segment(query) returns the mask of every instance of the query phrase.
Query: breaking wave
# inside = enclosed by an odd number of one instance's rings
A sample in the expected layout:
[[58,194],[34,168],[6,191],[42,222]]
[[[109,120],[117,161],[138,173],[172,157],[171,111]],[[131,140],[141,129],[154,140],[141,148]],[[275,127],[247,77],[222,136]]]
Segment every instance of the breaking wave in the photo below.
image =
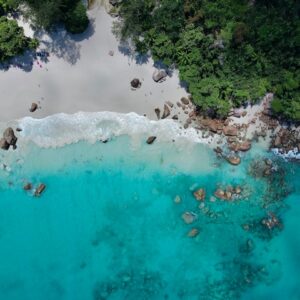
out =
[[74,114],[59,113],[42,119],[35,119],[30,117],[26,117],[19,120],[17,126],[22,129],[20,135],[23,141],[32,141],[40,147],[59,147],[85,140],[92,143],[102,140],[110,139],[117,136],[126,135],[137,138],[147,135],[157,136],[160,141],[182,140],[197,143],[208,143],[212,142],[213,138],[202,138],[201,134],[194,128],[183,129],[181,124],[169,119],[154,121],[134,113],[123,114],[112,112],[79,112]]

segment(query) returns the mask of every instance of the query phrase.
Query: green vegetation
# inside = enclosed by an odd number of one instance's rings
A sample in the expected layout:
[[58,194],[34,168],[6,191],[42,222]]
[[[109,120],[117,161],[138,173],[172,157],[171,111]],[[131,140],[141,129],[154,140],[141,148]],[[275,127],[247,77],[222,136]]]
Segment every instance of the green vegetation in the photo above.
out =
[[123,20],[119,25],[122,39],[131,39],[134,43],[138,52],[145,53],[150,50],[154,59],[159,60],[169,66],[174,63],[180,71],[180,79],[186,82],[195,102],[204,112],[220,117],[225,117],[229,111],[231,107],[238,107],[248,101],[255,102],[261,98],[267,92],[275,92],[275,98],[272,105],[274,113],[289,119],[300,121],[300,59],[298,54],[300,50],[300,23],[299,18],[300,2],[292,0],[246,0],[149,0],[126,0],[119,5],[119,12]]
[[[34,49],[38,46],[38,42],[36,39],[32,39],[25,36],[22,28],[18,26],[17,22],[14,20],[9,20],[4,16],[0,16],[0,63],[22,53],[27,49]],[[2,2],[0,3],[2,8],[4,3]]]
[[89,20],[87,16],[86,9],[81,0],[46,0],[42,1],[38,0],[12,0],[20,4],[25,4],[29,9],[27,14],[32,20],[36,26],[41,27],[48,29],[60,23],[63,23],[68,31],[72,33],[81,33],[85,31],[89,23]]

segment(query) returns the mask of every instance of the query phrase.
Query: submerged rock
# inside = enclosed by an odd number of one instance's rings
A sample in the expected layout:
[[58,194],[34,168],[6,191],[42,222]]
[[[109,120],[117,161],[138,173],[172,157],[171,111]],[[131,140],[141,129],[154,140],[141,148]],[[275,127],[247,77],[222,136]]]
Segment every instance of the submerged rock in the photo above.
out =
[[182,218],[185,223],[187,224],[191,224],[196,221],[197,217],[197,215],[195,213],[191,212],[186,212],[182,214]]
[[233,156],[228,156],[226,159],[230,164],[235,165],[235,166],[240,164],[241,162],[241,158],[239,156],[235,155]]
[[23,188],[25,191],[28,191],[32,189],[32,184],[30,183],[28,183],[24,185]]
[[197,201],[203,201],[205,199],[206,193],[204,189],[202,188],[199,189],[193,193],[194,196]]
[[1,138],[0,141],[0,148],[3,150],[8,150],[10,146],[4,138]]
[[46,185],[42,183],[37,187],[37,188],[34,194],[37,198],[38,197],[45,191],[46,188]]
[[196,228],[191,229],[188,233],[188,237],[194,238],[194,237],[198,236],[199,232],[200,231]]
[[146,143],[147,141],[147,144],[151,144],[155,141],[157,137],[155,136],[151,136],[147,139]]
[[178,195],[177,195],[174,200],[175,203],[177,204],[181,203],[181,197]]

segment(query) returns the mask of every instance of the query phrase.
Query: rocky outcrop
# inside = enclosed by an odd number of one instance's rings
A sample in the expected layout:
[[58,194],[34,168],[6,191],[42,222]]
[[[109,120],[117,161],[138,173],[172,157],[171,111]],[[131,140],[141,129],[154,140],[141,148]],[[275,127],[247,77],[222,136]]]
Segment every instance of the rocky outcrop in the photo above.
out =
[[3,150],[8,150],[12,145],[13,149],[16,149],[17,136],[16,138],[14,131],[11,127],[10,127],[6,129],[3,134],[3,138],[1,138],[0,143],[0,148]]
[[157,137],[155,136],[150,136],[147,140],[146,142],[147,144],[151,144],[155,141]]
[[243,152],[247,151],[251,149],[251,142],[247,140],[248,141],[245,141],[241,143],[233,142],[228,144],[230,145],[228,146],[230,150],[237,152],[239,151],[243,151]]
[[223,131],[224,135],[229,136],[237,136],[238,134],[238,129],[236,127],[232,126],[225,126],[223,129]]
[[132,88],[136,89],[141,87],[141,81],[139,79],[135,78],[130,82],[132,83],[130,83]]
[[155,70],[152,76],[153,80],[156,82],[161,82],[165,80],[167,76],[167,74],[165,70]]
[[274,136],[271,143],[271,147],[280,149],[281,151],[286,153],[287,152],[293,150],[297,148],[297,151],[300,152],[300,132],[299,128],[294,130],[289,129],[285,128],[281,128],[278,133]]
[[169,107],[165,104],[164,107],[163,116],[162,114],[162,119],[164,119],[168,117],[168,115],[169,117],[171,112]]
[[38,108],[38,104],[36,103],[32,103],[30,108],[29,111],[31,112],[35,112]]

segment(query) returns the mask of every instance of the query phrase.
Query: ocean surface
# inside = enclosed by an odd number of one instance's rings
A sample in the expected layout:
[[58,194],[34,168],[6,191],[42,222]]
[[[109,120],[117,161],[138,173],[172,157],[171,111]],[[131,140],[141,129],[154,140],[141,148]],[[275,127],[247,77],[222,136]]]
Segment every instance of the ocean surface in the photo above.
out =
[[[0,300],[34,300],[171,299],[191,299],[300,300],[300,188],[299,184],[300,168],[298,163],[287,162],[256,146],[242,157],[242,164],[235,168],[217,156],[208,145],[194,142],[192,131],[180,137],[171,122],[151,122],[139,117],[139,125],[133,130],[137,117],[132,115],[127,119],[119,116],[113,123],[110,115],[104,121],[103,116],[88,115],[86,121],[82,121],[83,114],[66,118],[66,115],[42,120],[25,119],[18,124],[24,129],[19,136],[18,150],[0,153],[1,168],[0,173]],[[213,194],[218,187],[224,189],[229,186],[241,188],[242,193],[231,201],[217,199]],[[34,197],[34,191],[23,191],[23,185],[29,182],[35,187],[42,182],[48,187],[40,197]],[[270,230],[260,222],[273,212],[283,224]],[[192,193],[199,188],[204,188],[206,192],[205,201],[197,201]],[[262,176],[262,169],[266,166],[265,159],[272,159],[272,170],[270,176]],[[195,221],[191,224],[186,224],[181,216],[186,212],[191,213]],[[152,145],[145,144],[146,138],[154,133],[159,137]],[[187,236],[192,229],[198,230],[198,235],[194,237]],[[122,126],[128,128],[124,131],[119,131]]]

